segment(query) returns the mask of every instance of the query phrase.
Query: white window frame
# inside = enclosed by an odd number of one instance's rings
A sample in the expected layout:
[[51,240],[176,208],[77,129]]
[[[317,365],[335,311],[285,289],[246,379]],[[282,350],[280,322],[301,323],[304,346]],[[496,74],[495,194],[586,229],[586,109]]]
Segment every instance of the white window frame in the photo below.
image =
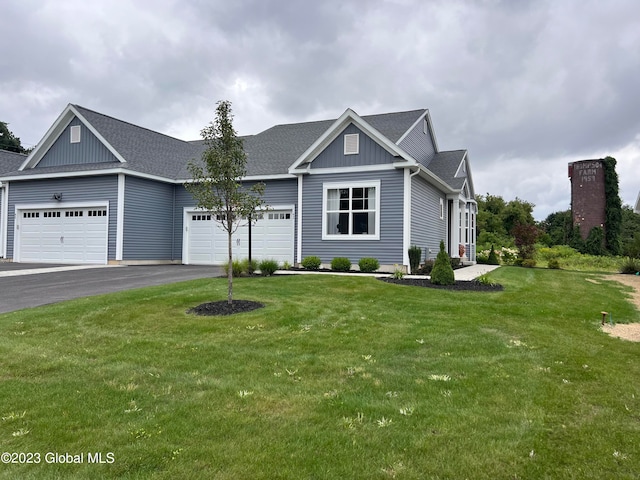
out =
[[[323,183],[322,210],[322,240],[380,240],[380,180],[373,180],[371,181],[359,181],[346,183],[342,182],[338,183]],[[328,211],[327,207],[329,190],[342,189],[348,189],[351,191],[355,188],[375,188],[375,198],[373,208],[370,203],[368,211],[373,210],[375,215],[375,232],[372,234],[356,234],[352,233],[353,227],[353,219],[352,215],[354,210],[348,210],[349,216],[349,233],[345,234],[327,234],[327,223]]]
[[[355,155],[359,154],[359,133],[353,134],[344,134],[344,155]],[[353,150],[348,149],[348,145],[356,148]],[[355,145],[351,144],[350,140],[352,140],[355,139]]]

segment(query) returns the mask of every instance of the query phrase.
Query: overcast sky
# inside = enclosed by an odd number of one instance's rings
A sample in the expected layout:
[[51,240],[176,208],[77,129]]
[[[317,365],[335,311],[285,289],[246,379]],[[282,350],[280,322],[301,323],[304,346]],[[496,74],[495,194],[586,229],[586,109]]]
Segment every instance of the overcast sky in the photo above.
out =
[[231,100],[239,134],[255,134],[276,124],[337,118],[350,106],[360,115],[429,108],[440,150],[468,149],[476,193],[499,195],[506,200],[521,198],[535,204],[536,220],[570,207],[570,185],[567,176],[568,161],[615,156],[623,204],[634,204],[640,190],[640,6],[639,0],[432,1],[428,0],[351,1],[347,0],[295,1],[241,0],[0,0],[0,118],[26,147],[37,143],[69,102],[183,139],[198,139],[200,130],[213,118],[216,100]]

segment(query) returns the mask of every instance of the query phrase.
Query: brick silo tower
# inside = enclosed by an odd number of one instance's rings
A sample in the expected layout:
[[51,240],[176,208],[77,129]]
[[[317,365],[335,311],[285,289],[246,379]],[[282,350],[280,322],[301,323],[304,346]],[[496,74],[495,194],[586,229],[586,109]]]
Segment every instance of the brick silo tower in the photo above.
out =
[[579,226],[582,239],[585,240],[593,227],[604,227],[606,218],[605,213],[606,200],[605,193],[605,185],[604,162],[598,159],[596,160],[586,160],[569,163],[569,175],[571,183],[571,205],[573,226]]

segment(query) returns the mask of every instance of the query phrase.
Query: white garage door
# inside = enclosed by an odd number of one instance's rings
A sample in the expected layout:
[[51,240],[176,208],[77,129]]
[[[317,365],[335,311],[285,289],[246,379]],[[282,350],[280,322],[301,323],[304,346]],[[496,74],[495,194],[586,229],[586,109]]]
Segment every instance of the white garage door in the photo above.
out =
[[[269,259],[276,259],[279,263],[288,262],[293,265],[294,249],[294,221],[291,209],[274,210],[261,214],[261,218],[251,227],[252,259],[258,260]],[[205,214],[197,212],[189,212],[187,216],[186,237],[186,264],[225,264],[228,259],[228,239],[227,232],[213,219],[211,214]],[[233,235],[232,244],[233,259],[239,259],[248,258],[248,245],[249,241],[248,226],[242,224]]]
[[107,247],[108,225],[107,210],[104,206],[96,208],[74,208],[30,209],[18,210],[18,222],[16,240],[17,261],[25,262],[88,264],[107,264]]

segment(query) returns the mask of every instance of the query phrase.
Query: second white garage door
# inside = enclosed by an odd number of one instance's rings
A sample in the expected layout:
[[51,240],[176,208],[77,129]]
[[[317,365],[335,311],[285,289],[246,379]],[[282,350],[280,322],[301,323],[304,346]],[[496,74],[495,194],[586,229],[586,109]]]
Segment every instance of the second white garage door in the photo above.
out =
[[107,258],[108,217],[106,207],[85,207],[81,208],[71,208],[17,209],[17,226],[15,239],[16,261],[25,262],[79,264],[107,264]]
[[[276,209],[261,214],[261,218],[252,226],[252,258],[259,261],[265,259],[274,259],[280,263],[287,262],[293,265],[294,251],[294,221],[291,209]],[[228,259],[228,240],[227,233],[209,214],[193,211],[187,211],[185,215],[186,219],[185,239],[184,246],[185,250],[184,263],[191,264],[208,264],[221,265],[226,263]],[[233,259],[241,259],[248,258],[248,246],[249,238],[247,225],[241,225],[233,236]]]

